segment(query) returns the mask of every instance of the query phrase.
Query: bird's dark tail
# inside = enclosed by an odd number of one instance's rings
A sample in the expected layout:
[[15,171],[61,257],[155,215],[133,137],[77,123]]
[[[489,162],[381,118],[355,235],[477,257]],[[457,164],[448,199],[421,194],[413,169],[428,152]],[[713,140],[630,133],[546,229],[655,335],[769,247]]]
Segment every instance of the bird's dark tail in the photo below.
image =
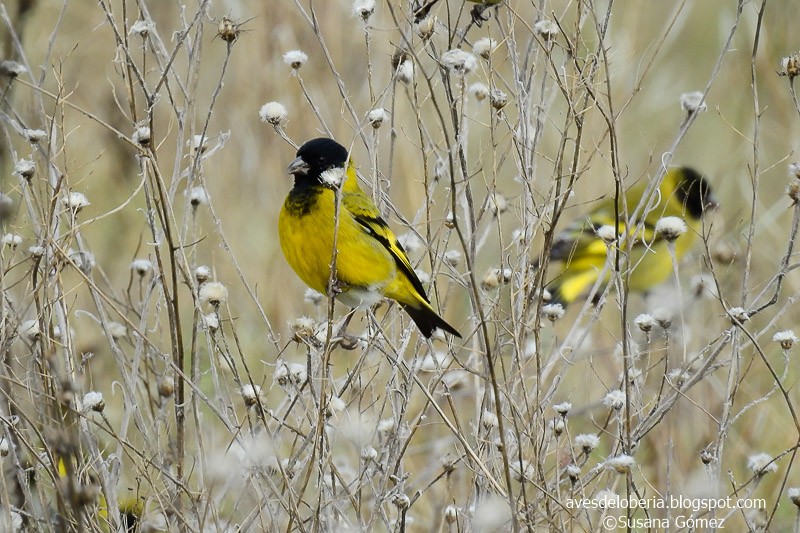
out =
[[406,304],[401,304],[404,309],[409,315],[415,323],[423,335],[427,338],[431,337],[435,329],[439,328],[461,339],[461,334],[452,326],[449,324],[434,311],[431,308],[425,307],[416,308]]

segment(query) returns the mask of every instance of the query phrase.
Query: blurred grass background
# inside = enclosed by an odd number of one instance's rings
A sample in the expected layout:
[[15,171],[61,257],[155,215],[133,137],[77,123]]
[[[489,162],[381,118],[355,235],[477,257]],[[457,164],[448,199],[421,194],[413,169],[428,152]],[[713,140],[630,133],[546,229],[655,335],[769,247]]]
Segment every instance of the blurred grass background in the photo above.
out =
[[[349,146],[357,134],[314,32],[294,2],[239,1],[215,2],[200,39],[191,45],[202,55],[196,83],[188,76],[199,110],[207,109],[220,76],[227,45],[214,34],[223,15],[243,23],[207,131],[212,143],[227,131],[231,139],[202,166],[207,190],[231,248],[229,255],[207,209],[198,209],[194,243],[187,251],[198,264],[208,264],[230,292],[231,312],[244,356],[256,378],[269,386],[277,357],[305,363],[306,346],[290,342],[289,322],[306,314],[324,321],[324,310],[303,301],[304,287],[282,258],[277,240],[276,218],[292,180],[284,171],[295,150],[258,119],[258,109],[265,101],[279,101],[289,109],[285,133],[298,144],[324,133],[282,54],[303,49],[310,59],[300,72],[316,109],[340,141]],[[711,251],[732,250],[736,258],[728,264],[716,263],[724,298],[733,306],[747,302],[770,282],[787,242],[792,215],[786,192],[788,163],[795,162],[799,120],[785,77],[777,76],[781,58],[800,48],[793,23],[800,18],[799,3],[767,3],[754,63],[760,114],[758,145],[754,150],[754,94],[751,65],[759,4],[749,2],[706,101],[707,107],[673,155],[672,163],[692,165],[708,175],[722,206],[709,220]],[[594,89],[605,95],[607,73],[615,112],[620,164],[627,184],[655,175],[684,115],[679,102],[682,93],[703,90],[735,19],[735,2],[648,2],[616,0],[605,45],[609,63]],[[34,78],[44,77],[43,87],[130,135],[131,125],[125,114],[121,56],[103,11],[92,2],[37,0],[22,25],[15,28]],[[7,90],[4,110],[13,109],[32,128],[48,129],[36,112],[36,98],[42,98],[47,115],[63,122],[63,148],[53,157],[72,189],[88,195],[87,218],[112,211],[132,196],[141,179],[133,148],[97,122],[19,83]],[[638,463],[654,486],[672,485],[678,493],[704,493],[699,453],[717,434],[713,419],[724,399],[725,375],[719,374],[700,385],[662,422],[674,440],[642,442]],[[378,169],[373,168],[365,146],[357,139],[352,149],[363,176],[381,175],[393,205],[425,235],[420,212],[434,160],[422,167],[414,105],[398,91],[394,107],[395,156],[389,161],[389,127],[376,130],[381,142]],[[607,390],[616,388],[622,365],[613,353],[620,336],[618,311],[608,306],[574,367],[565,371],[557,396],[585,409],[573,418],[572,435],[593,430],[596,407]],[[372,101],[367,85],[366,34],[349,1],[313,2],[321,34],[350,100],[361,117],[374,107],[391,107],[390,94]],[[130,262],[151,250],[142,194],[135,194],[127,206],[82,230],[110,293],[122,294],[131,280]],[[479,202],[496,187],[512,204],[500,217],[497,233],[508,237],[520,225],[519,200],[524,193],[512,156],[496,166],[498,156],[513,154],[508,129],[499,133],[498,150],[491,150],[488,104],[468,104],[470,165],[479,171],[474,180]],[[727,443],[725,468],[739,484],[747,477],[746,456],[759,451],[775,454],[793,447],[799,438],[783,403],[774,396],[735,425]],[[597,111],[587,112],[583,153],[598,152],[579,179],[562,224],[581,217],[595,200],[613,191],[606,127]],[[406,16],[408,2],[379,3],[369,31],[371,74],[375,88],[391,85],[391,55],[403,41],[387,6]],[[112,405],[111,381],[116,372],[103,331],[88,315],[74,314],[77,352],[93,352],[86,388],[103,388]],[[551,163],[561,138],[564,105],[551,85],[547,97],[553,99],[536,156],[541,162],[535,184],[544,196],[553,172]],[[726,327],[725,311],[712,299],[696,300],[685,310],[690,350],[698,349]],[[504,21],[510,9],[519,29],[553,13],[566,28],[574,24],[574,2],[506,1],[496,11]],[[777,309],[758,317],[751,326],[768,341],[774,332],[797,324],[798,273],[789,272]],[[172,162],[176,123],[164,90],[156,103],[154,137],[159,161]],[[440,425],[415,437],[406,455],[410,465],[436,470],[428,462],[450,446]],[[149,2],[150,14],[163,40],[173,42],[193,4]],[[0,169],[3,192],[20,199],[22,183],[12,174],[16,160],[30,150],[25,140],[7,131]],[[507,45],[493,21],[469,31],[469,42],[489,34],[501,43],[490,66],[501,79],[512,77]],[[753,368],[741,382],[740,401],[758,398],[774,383],[751,352]],[[469,300],[454,283],[447,290],[447,317],[468,331]],[[63,278],[70,309],[92,308],[82,277],[66,271]],[[490,237],[477,256],[477,277],[503,261],[499,240]],[[284,350],[279,354],[269,339],[269,330],[231,263],[234,256]],[[671,283],[646,301],[634,296],[630,318],[673,298]],[[704,268],[700,246],[681,266],[683,288]],[[9,229],[33,244],[35,231],[22,208]],[[782,476],[774,476],[759,487],[759,496],[774,502],[780,495]],[[434,188],[432,216],[445,217],[449,193],[442,187]],[[463,10],[459,1],[443,0],[436,13],[441,23]],[[748,286],[741,288],[750,225],[755,226]],[[336,353],[333,372],[337,376],[351,368],[358,356]],[[567,319],[541,340],[554,346],[570,327]],[[5,285],[10,291],[27,272],[20,268],[7,270]],[[794,512],[785,498],[775,520],[788,524]],[[145,74],[152,85],[162,73],[149,57]],[[434,515],[434,497],[416,508],[423,519]],[[5,26],[3,57],[17,57]],[[185,72],[190,60],[182,49],[176,57],[177,71]],[[796,369],[783,383],[795,400]],[[380,374],[370,386],[376,398],[385,392]],[[186,117],[197,134],[205,115]],[[272,387],[264,403],[277,402],[283,391]],[[767,357],[779,361],[780,349],[767,343]],[[137,19],[136,2],[126,2],[130,22]],[[596,45],[588,38],[575,46],[584,53]],[[597,17],[606,11],[607,1],[591,4]],[[407,231],[396,217],[388,217],[399,235]],[[504,113],[515,124],[514,97]],[[364,329],[364,314],[356,314],[354,330]],[[422,102],[422,117],[433,111],[430,102]],[[480,80],[485,73],[475,72],[467,80]],[[112,3],[118,17],[123,3]],[[538,256],[539,238],[530,253]],[[411,254],[422,260],[424,248]],[[755,192],[755,220],[750,214]],[[2,5],[11,13],[15,2]]]

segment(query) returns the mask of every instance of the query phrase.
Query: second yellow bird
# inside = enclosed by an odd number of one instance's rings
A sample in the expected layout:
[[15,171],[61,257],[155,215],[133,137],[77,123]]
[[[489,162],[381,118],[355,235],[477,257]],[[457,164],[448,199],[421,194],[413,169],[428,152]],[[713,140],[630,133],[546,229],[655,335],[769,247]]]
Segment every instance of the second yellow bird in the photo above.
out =
[[[674,241],[676,261],[681,259],[697,240],[703,215],[717,205],[708,182],[699,172],[687,167],[669,169],[661,183],[652,206],[646,211],[639,206],[639,216],[626,221],[623,205],[619,205],[620,223],[615,222],[615,198],[607,198],[588,214],[587,219],[575,222],[558,235],[551,251],[550,259],[563,262],[562,272],[547,286],[553,301],[566,305],[587,292],[598,280],[606,264],[608,253],[606,241],[597,234],[603,226],[611,230],[612,241],[614,226],[622,237],[620,245],[622,251],[627,251],[626,234],[630,240],[631,252],[627,262],[630,266],[628,288],[632,291],[645,291],[665,281],[674,270],[667,240],[655,230],[658,221],[666,217],[677,217],[684,220],[688,230]],[[632,215],[642,200],[647,184],[641,183],[628,190],[625,195],[625,205]],[[607,271],[602,283],[607,283],[610,276]]]

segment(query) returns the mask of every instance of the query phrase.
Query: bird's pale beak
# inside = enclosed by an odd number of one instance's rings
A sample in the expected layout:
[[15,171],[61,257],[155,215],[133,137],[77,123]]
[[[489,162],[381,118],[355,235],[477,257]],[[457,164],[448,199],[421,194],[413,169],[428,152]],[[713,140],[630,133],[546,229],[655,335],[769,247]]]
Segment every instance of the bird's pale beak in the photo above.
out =
[[307,174],[310,168],[307,162],[300,157],[297,157],[287,168],[287,173],[294,175],[303,175]]

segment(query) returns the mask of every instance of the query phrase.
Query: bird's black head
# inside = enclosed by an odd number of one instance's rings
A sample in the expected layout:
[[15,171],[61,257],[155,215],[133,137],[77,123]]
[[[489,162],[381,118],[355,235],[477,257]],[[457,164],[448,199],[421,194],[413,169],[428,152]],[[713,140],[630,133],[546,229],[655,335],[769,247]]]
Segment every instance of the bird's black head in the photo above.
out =
[[700,219],[705,211],[713,209],[718,205],[716,200],[713,195],[711,187],[705,177],[695,170],[688,167],[683,167],[678,170],[680,174],[680,179],[676,186],[676,193],[680,201],[685,205],[689,215],[696,219]]
[[289,173],[295,175],[296,179],[306,176],[317,181],[324,171],[334,168],[345,168],[348,160],[348,152],[346,148],[330,138],[317,138],[304,143],[297,151],[296,158],[287,169]]

